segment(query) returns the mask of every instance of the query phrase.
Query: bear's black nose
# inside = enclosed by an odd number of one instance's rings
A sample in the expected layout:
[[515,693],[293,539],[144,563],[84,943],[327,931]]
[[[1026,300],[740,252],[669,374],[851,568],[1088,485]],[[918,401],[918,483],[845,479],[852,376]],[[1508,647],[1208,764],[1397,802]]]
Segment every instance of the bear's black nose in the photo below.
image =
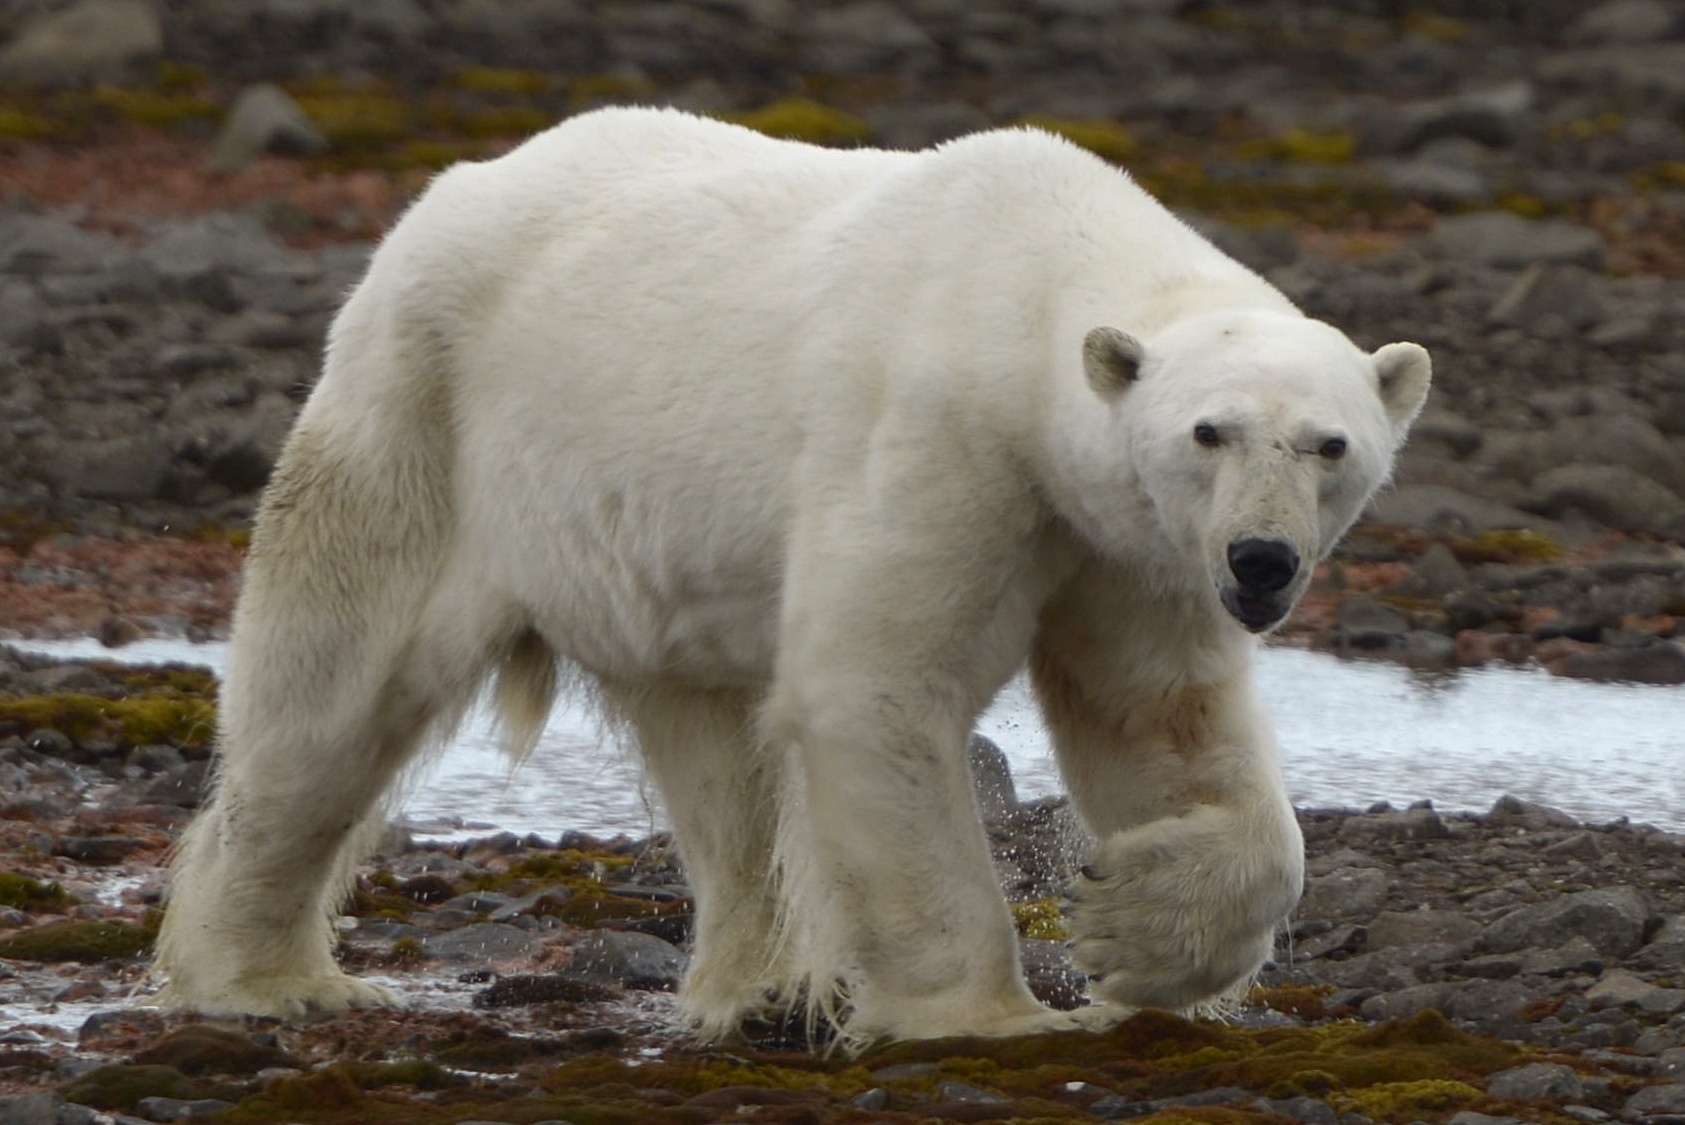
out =
[[1271,592],[1280,590],[1291,582],[1299,568],[1299,558],[1293,546],[1284,541],[1255,538],[1248,538],[1231,544],[1226,552],[1231,571],[1243,587],[1255,590]]

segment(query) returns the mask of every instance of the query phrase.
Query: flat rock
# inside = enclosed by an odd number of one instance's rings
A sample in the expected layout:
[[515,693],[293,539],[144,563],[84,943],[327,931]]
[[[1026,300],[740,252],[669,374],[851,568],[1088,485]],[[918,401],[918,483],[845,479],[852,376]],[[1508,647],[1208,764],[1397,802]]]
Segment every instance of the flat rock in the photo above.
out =
[[1489,952],[1508,952],[1525,948],[1558,946],[1575,937],[1586,939],[1601,955],[1621,959],[1640,949],[1650,911],[1637,889],[1630,885],[1579,892],[1512,912],[1490,925],[1482,936],[1482,943]]
[[211,160],[211,167],[224,172],[236,170],[263,153],[301,157],[319,154],[328,148],[328,140],[288,93],[277,85],[266,83],[245,88],[237,97],[214,144]]
[[688,959],[676,946],[655,936],[631,931],[593,931],[581,938],[573,948],[573,956],[564,971],[565,975],[590,980],[617,982],[633,988],[666,989],[677,987]]
[[1389,882],[1383,872],[1374,868],[1363,868],[1358,870],[1341,871],[1308,880],[1298,910],[1298,916],[1312,918],[1368,918],[1374,914],[1385,900]]
[[517,959],[531,955],[538,947],[538,940],[525,931],[511,925],[487,922],[468,925],[457,929],[431,935],[422,941],[427,956],[458,963],[484,963]]
[[1622,1116],[1629,1118],[1641,1118],[1660,1115],[1685,1115],[1685,1083],[1670,1083],[1662,1085],[1650,1086],[1636,1092],[1622,1105]]
[[39,15],[25,23],[0,53],[0,83],[33,86],[72,86],[94,81],[117,82],[136,77],[140,66],[159,57],[163,48],[163,26],[155,6],[145,0],[80,0],[63,9]]
[[1507,211],[1487,211],[1443,218],[1428,239],[1428,250],[1437,256],[1500,268],[1520,268],[1539,263],[1565,263],[1601,270],[1607,255],[1607,244],[1596,230],[1563,220],[1526,218]]
[[1512,1100],[1549,1100],[1553,1102],[1578,1101],[1584,1097],[1584,1085],[1578,1073],[1571,1067],[1562,1064],[1530,1063],[1495,1073],[1489,1077],[1487,1092],[1490,1097]]

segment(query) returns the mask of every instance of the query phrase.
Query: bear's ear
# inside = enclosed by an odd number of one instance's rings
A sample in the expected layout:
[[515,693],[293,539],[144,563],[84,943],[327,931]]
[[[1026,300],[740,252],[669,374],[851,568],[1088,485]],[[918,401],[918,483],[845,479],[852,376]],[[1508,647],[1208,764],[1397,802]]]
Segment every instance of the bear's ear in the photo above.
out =
[[1104,399],[1110,400],[1116,397],[1138,378],[1140,367],[1145,357],[1143,345],[1137,338],[1119,329],[1102,326],[1090,330],[1084,339],[1083,354],[1086,375],[1093,389]]
[[1400,342],[1388,344],[1377,350],[1372,357],[1378,380],[1378,389],[1387,415],[1393,425],[1396,437],[1401,440],[1424,405],[1431,380],[1431,360],[1428,352],[1417,343]]

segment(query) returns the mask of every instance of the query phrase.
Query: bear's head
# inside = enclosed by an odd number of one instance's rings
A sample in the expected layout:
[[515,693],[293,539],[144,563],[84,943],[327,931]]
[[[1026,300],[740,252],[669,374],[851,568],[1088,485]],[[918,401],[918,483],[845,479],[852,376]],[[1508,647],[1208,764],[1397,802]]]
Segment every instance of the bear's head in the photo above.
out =
[[1309,584],[1311,573],[1391,473],[1394,456],[1427,396],[1432,369],[1427,351],[1414,343],[1393,343],[1368,355],[1329,325],[1288,312],[1213,312],[1180,320],[1144,340],[1109,326],[1087,332],[1082,356],[1088,383],[1109,407],[1108,429],[1156,523],[1186,567],[1195,562],[1221,606],[1248,631],[1261,632],[1280,623]]

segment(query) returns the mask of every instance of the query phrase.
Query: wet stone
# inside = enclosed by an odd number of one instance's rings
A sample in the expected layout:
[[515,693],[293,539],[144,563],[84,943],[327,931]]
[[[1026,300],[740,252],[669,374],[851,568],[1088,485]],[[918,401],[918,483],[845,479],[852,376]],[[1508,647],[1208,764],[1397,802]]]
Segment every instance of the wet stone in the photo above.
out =
[[1685,1085],[1679,1082],[1643,1088],[1627,1099],[1622,1108],[1622,1116],[1630,1119],[1660,1116],[1685,1115]]
[[442,933],[431,934],[422,941],[427,956],[458,963],[485,963],[502,960],[510,960],[529,956],[537,949],[537,940],[524,931],[513,926],[496,923],[478,923]]
[[1532,1063],[1495,1073],[1489,1079],[1487,1090],[1488,1096],[1510,1100],[1549,1100],[1555,1102],[1576,1101],[1584,1097],[1584,1088],[1578,1073],[1571,1067],[1562,1064]]

